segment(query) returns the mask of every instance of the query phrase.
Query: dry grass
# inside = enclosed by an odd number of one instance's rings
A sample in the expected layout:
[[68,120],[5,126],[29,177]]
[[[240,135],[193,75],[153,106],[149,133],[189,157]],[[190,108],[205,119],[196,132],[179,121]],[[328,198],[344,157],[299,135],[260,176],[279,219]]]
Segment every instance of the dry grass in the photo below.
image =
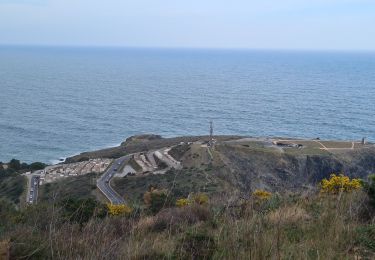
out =
[[367,202],[366,197],[361,191],[339,197],[314,195],[305,196],[287,195],[277,199],[273,198],[267,201],[259,202],[249,199],[237,200],[233,198],[212,198],[209,205],[197,205],[181,208],[167,208],[152,216],[142,214],[129,217],[108,217],[102,220],[92,219],[83,226],[77,224],[63,223],[59,221],[56,209],[46,208],[47,212],[34,212],[36,220],[44,216],[48,224],[40,227],[32,226],[33,221],[17,225],[16,229],[6,235],[11,241],[11,257],[16,258],[41,259],[206,259],[352,259],[356,257],[372,257],[373,253],[357,241],[357,228],[375,221],[373,215],[365,214]]
[[0,241],[0,259],[4,259],[5,260],[9,259],[10,247],[10,241],[8,240],[2,240],[4,241]]
[[311,220],[311,216],[309,215],[305,209],[298,205],[286,205],[280,208],[279,208],[274,211],[270,212],[267,216],[270,223],[270,224],[275,225],[289,225],[294,223],[303,222]]

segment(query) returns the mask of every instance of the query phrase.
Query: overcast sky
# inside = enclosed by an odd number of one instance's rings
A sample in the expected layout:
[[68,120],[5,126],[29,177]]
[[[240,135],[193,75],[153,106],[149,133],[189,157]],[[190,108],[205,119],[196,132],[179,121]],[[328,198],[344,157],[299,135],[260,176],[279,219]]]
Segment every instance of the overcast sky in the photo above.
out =
[[375,0],[216,0],[52,0],[0,0],[0,44],[118,46],[153,47],[181,47],[295,49],[364,50],[375,50]]

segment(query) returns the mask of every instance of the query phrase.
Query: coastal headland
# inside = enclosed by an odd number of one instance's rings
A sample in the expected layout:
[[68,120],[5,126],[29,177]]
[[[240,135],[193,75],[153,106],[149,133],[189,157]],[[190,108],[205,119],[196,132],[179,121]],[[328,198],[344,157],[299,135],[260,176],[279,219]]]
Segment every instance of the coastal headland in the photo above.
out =
[[[39,192],[41,199],[48,199],[52,190],[61,190],[63,186],[72,186],[70,190],[74,190],[75,185],[74,178],[97,184],[95,188],[89,189],[86,195],[109,201],[140,200],[145,190],[151,186],[162,188],[169,188],[173,184],[177,193],[185,195],[193,191],[205,190],[210,193],[240,193],[262,188],[273,192],[307,190],[314,189],[316,184],[333,173],[343,173],[351,177],[364,178],[375,171],[375,145],[362,140],[354,141],[338,141],[314,139],[309,140],[305,139],[232,136],[193,136],[166,138],[156,135],[149,134],[129,137],[120,146],[84,153],[68,158],[62,163],[45,168],[45,170],[37,172],[40,182],[41,192]],[[27,198],[32,201],[31,193]],[[82,190],[79,186],[75,188]]]

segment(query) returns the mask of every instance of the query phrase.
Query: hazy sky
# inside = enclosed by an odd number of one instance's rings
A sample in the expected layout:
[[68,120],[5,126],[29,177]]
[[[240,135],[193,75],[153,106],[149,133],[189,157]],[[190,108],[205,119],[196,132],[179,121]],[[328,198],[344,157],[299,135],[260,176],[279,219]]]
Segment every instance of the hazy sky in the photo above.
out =
[[375,50],[375,0],[234,0],[230,1],[222,0],[83,0],[0,0],[0,44],[77,45],[112,46],[161,47],[256,48],[289,49],[326,49]]

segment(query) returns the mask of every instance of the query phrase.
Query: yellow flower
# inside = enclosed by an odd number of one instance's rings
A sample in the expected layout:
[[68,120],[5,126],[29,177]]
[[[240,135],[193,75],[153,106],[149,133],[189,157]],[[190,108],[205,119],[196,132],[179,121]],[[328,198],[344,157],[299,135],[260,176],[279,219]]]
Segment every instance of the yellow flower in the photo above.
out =
[[267,200],[271,198],[272,195],[273,194],[264,190],[260,190],[258,189],[253,192],[253,196],[255,196],[255,198],[262,200]]
[[178,199],[176,202],[176,206],[179,207],[184,207],[189,205],[190,204],[191,204],[190,200],[185,198],[180,198],[182,199]]
[[115,205],[113,204],[107,204],[108,211],[111,216],[124,215],[130,214],[132,211],[132,209],[128,206],[124,204]]
[[338,175],[332,173],[329,179],[323,179],[320,184],[321,188],[321,192],[328,193],[336,194],[342,192],[351,192],[351,191],[360,189],[362,187],[360,179],[352,179],[351,181],[349,177],[342,174]]
[[196,194],[192,194],[187,198],[181,198],[176,201],[176,206],[179,207],[184,207],[190,205],[194,203],[201,205],[208,203],[209,199],[207,195],[203,193],[198,193]]

